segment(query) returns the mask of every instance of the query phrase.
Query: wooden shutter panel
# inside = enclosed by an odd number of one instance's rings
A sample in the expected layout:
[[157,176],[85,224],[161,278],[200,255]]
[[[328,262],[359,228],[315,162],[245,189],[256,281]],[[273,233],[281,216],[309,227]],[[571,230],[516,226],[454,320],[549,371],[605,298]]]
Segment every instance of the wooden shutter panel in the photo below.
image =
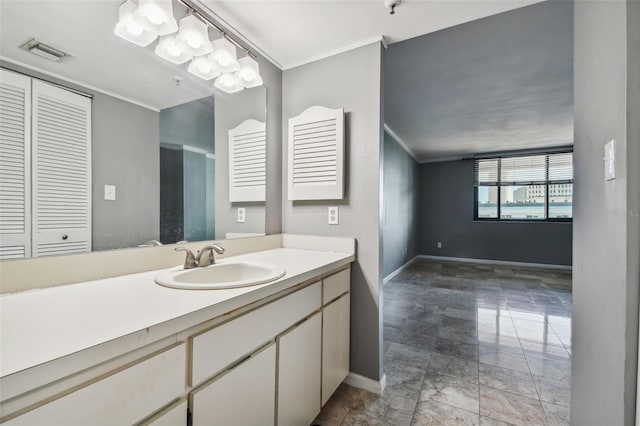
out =
[[230,202],[246,202],[265,201],[266,173],[266,124],[250,118],[228,132],[229,154],[229,196]]
[[31,161],[30,146],[31,79],[25,76],[0,69],[0,260],[22,258],[31,256],[31,213],[30,208],[31,174],[30,165]]
[[33,244],[33,257],[88,252],[91,248],[91,99],[34,79],[33,84]]
[[344,109],[330,109],[318,106],[314,106],[295,117],[289,119],[288,174],[288,200],[338,200],[344,198]]

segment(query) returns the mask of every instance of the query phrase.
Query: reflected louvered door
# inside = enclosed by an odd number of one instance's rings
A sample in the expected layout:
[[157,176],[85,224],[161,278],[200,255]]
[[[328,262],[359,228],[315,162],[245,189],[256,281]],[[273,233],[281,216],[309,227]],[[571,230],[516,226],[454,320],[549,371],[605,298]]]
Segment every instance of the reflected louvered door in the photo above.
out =
[[91,102],[88,98],[34,79],[32,100],[33,104],[33,140],[32,144],[33,156],[33,257],[88,252],[91,248]]
[[344,109],[330,109],[318,106],[314,106],[295,117],[289,119],[288,174],[288,200],[338,200],[344,198]]
[[31,256],[31,214],[30,207],[31,175],[30,168],[31,164],[30,143],[31,79],[22,75],[0,69],[0,260],[25,258]]
[[236,127],[228,131],[229,153],[229,202],[254,202],[265,201],[266,173],[266,124],[253,119],[248,119]]

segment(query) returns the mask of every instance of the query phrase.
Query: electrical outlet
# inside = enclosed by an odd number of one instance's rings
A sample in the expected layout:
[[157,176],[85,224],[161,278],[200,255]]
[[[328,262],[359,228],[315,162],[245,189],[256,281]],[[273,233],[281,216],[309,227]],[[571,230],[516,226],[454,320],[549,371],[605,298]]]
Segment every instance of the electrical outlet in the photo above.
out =
[[237,213],[237,222],[240,223],[245,223],[245,208],[241,207],[242,208],[238,208]]
[[328,207],[328,224],[331,225],[338,225],[339,221],[339,213],[337,205],[332,207]]
[[437,242],[437,248],[442,248],[442,242]]
[[112,201],[116,200],[116,186],[114,185],[104,185],[104,200]]
[[407,248],[405,247],[402,252],[404,257],[405,256],[406,256],[408,252]]

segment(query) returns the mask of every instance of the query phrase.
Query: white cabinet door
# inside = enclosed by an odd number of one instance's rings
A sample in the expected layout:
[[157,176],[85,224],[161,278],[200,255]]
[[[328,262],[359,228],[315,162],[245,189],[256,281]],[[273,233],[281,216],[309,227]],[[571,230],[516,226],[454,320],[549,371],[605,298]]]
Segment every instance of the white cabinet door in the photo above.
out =
[[91,99],[37,80],[33,80],[32,96],[33,108],[32,162],[33,172],[32,182],[33,186],[33,217],[32,248],[34,257],[85,252],[91,251]]
[[212,377],[243,356],[256,350],[297,322],[321,307],[321,284],[318,282],[287,296],[196,336],[192,340],[192,352],[193,356],[192,371],[192,385],[196,386],[205,380]]
[[31,150],[31,79],[22,75],[0,69],[0,260],[31,257],[31,213],[30,209],[31,201]]
[[279,362],[278,377],[278,424],[285,426],[305,426],[310,424],[320,411],[321,361],[321,314],[317,313],[278,339]]
[[231,425],[236,426],[265,426],[274,424],[275,410],[275,400],[276,356],[275,343],[264,349],[209,384],[191,394],[192,418],[193,426]]
[[136,423],[180,396],[185,389],[186,351],[185,345],[181,344],[157,355],[114,374],[6,422],[7,425],[122,425]]
[[322,405],[324,405],[349,373],[350,318],[350,293],[345,295],[323,308],[322,363]]

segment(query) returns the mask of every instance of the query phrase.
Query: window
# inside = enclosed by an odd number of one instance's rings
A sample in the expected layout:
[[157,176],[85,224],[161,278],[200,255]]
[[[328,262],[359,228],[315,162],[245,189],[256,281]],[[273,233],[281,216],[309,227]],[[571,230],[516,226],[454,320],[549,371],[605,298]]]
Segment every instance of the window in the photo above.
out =
[[475,160],[475,220],[485,220],[571,221],[572,217],[573,167],[573,152],[559,152],[557,153],[511,156]]

